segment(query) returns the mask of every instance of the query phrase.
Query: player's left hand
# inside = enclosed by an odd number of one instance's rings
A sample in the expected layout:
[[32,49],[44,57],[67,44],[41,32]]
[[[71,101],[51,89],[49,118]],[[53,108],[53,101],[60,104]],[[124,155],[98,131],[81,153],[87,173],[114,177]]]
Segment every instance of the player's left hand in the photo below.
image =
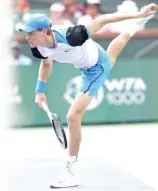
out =
[[154,14],[154,12],[155,14],[158,9],[158,6],[156,4],[152,3],[148,5],[143,7],[138,14],[139,14],[139,17],[147,17]]

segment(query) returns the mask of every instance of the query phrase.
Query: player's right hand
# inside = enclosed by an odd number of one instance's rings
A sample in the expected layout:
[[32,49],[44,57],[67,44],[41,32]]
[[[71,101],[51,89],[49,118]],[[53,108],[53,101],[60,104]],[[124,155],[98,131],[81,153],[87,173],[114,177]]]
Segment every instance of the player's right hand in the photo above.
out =
[[47,105],[47,99],[44,93],[37,93],[35,97],[35,103],[37,103],[41,109],[43,109],[42,104],[42,102],[45,102]]

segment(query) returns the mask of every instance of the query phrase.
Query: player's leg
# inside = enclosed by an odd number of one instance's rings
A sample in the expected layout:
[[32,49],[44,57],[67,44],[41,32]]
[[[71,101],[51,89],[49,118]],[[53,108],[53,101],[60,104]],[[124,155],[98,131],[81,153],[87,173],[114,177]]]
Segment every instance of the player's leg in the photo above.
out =
[[93,98],[92,96],[89,96],[89,92],[85,93],[80,92],[76,97],[75,101],[74,101],[69,110],[67,115],[67,119],[69,132],[69,141],[68,148],[69,156],[66,163],[66,168],[63,174],[59,179],[58,178],[51,187],[52,188],[59,187],[57,188],[64,187],[71,187],[78,186],[78,183],[75,176],[74,171],[74,166],[77,160],[77,157],[79,152],[81,140],[81,121],[85,110]]
[[113,40],[112,41],[109,45],[107,49],[107,52],[111,60],[111,63],[114,65],[116,61],[117,58],[127,44],[129,40],[130,40],[132,36],[127,32],[123,33],[122,33],[117,37]]
[[137,19],[133,20],[129,20],[130,23],[131,21],[131,27],[128,28],[127,31],[121,34],[112,41],[109,45],[107,49],[107,52],[110,58],[113,65],[115,64],[117,58],[127,44],[128,42],[136,32],[143,28],[144,24],[154,16],[152,14],[151,16],[144,18]]
[[80,92],[76,97],[75,101],[74,101],[69,110],[67,115],[67,119],[69,132],[69,156],[75,156],[77,157],[79,150],[81,139],[81,121],[85,110],[93,98],[92,96],[89,96],[88,92],[84,94],[85,93]]

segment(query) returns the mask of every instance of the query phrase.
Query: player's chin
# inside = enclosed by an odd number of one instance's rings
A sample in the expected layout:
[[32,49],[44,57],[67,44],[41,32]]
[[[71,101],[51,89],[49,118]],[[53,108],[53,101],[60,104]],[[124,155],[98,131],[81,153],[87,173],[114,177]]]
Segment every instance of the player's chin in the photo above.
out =
[[31,48],[35,48],[36,47],[35,44],[33,44],[29,42],[29,44]]
[[37,46],[33,45],[30,45],[31,48],[35,48]]

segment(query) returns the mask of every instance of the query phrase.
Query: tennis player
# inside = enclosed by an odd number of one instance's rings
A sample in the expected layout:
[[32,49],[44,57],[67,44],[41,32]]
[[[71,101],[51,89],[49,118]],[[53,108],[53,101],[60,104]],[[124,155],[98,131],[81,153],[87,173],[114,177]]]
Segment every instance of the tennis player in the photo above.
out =
[[[83,84],[74,102],[68,111],[67,118],[69,133],[68,155],[69,155],[66,165],[66,176],[59,179],[52,185],[55,187],[66,187],[77,186],[78,184],[75,177],[74,170],[74,166],[77,160],[81,141],[81,121],[85,110],[109,75],[111,69],[114,65],[118,56],[131,38],[137,31],[141,29],[146,22],[153,17],[158,7],[157,5],[152,3],[146,6],[137,13],[121,13],[105,14],[94,20],[87,26],[81,25],[73,26],[63,29],[53,30],[51,22],[47,17],[42,14],[33,14],[26,22],[23,28],[19,29],[26,32],[26,38],[31,48],[33,55],[37,58],[41,59],[37,84],[35,91],[35,101],[42,109],[42,101],[48,103],[44,92],[47,81],[52,71],[52,61],[54,60],[60,63],[68,63],[73,64],[75,68],[81,70],[83,77]],[[106,24],[120,21],[128,19],[131,23],[131,27],[121,34],[110,43],[106,51],[98,44],[92,40],[91,36],[99,30]]]

